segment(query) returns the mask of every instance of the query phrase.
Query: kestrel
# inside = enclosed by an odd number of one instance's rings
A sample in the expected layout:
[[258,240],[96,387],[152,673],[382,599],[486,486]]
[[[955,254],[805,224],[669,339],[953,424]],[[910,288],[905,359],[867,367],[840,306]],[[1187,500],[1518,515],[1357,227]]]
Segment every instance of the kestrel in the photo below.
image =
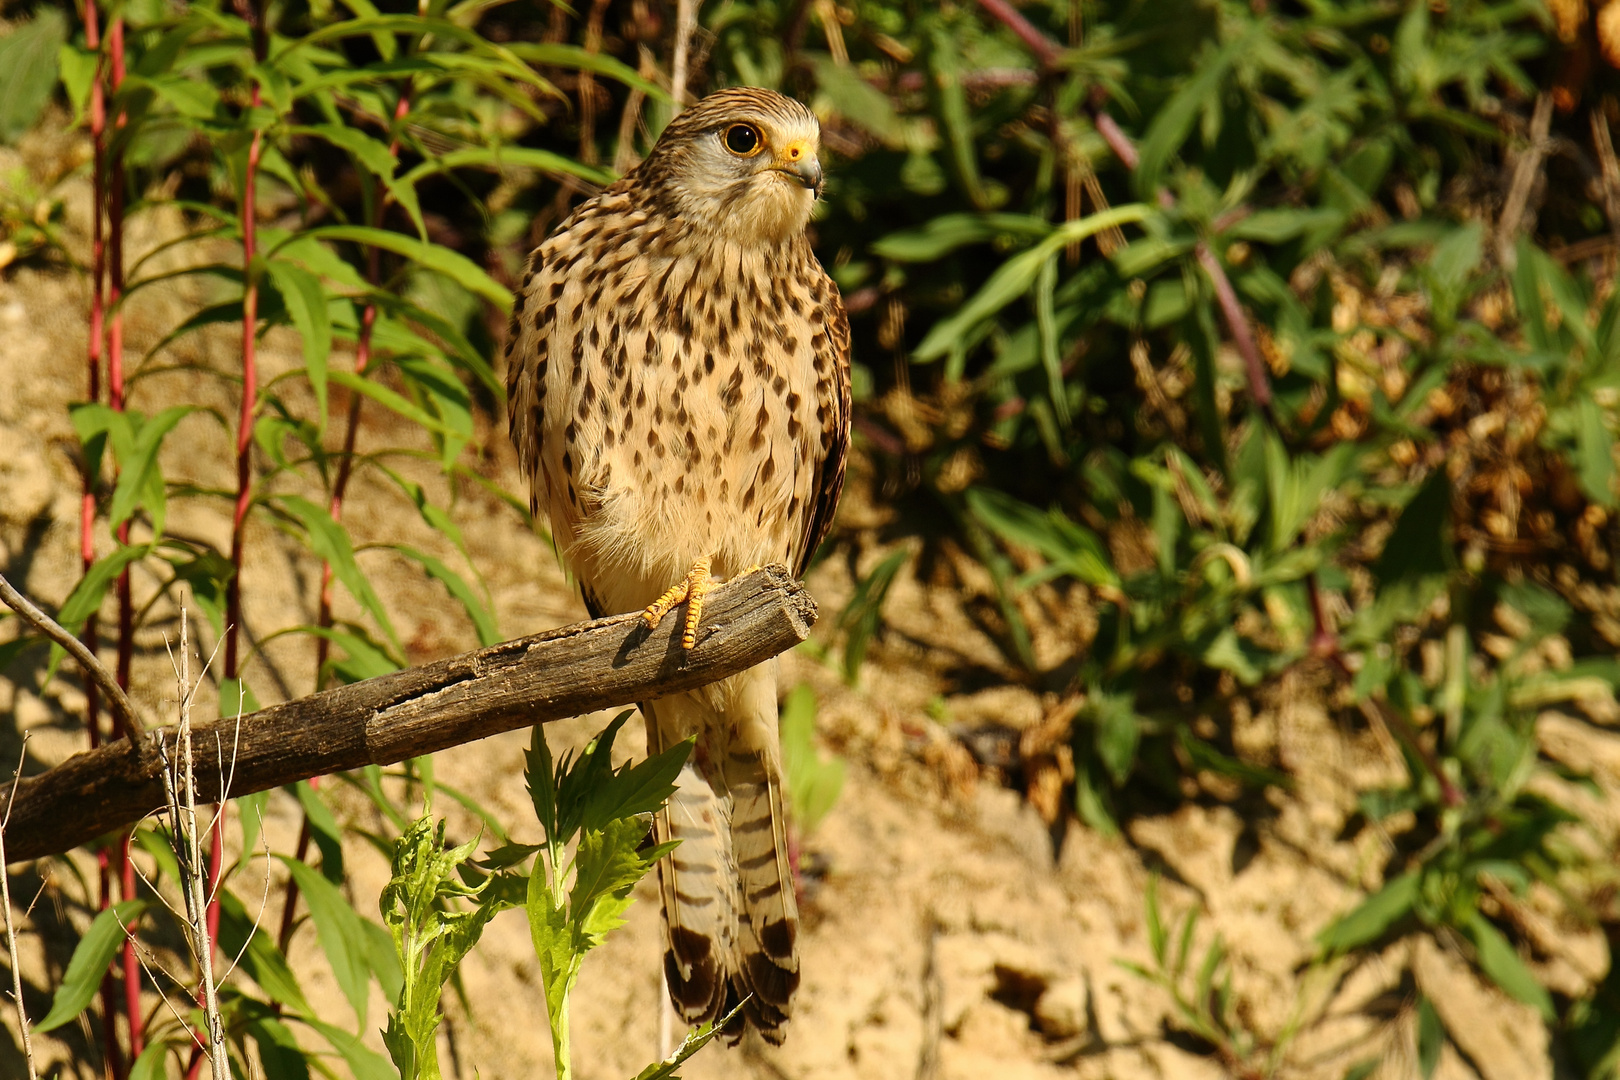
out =
[[[818,121],[804,105],[770,90],[738,87],[715,93],[673,119],[643,164],[583,204],[533,253],[516,303],[507,353],[510,428],[537,512],[547,510],[558,549],[594,615],[642,610],[650,624],[685,601],[685,646],[695,641],[703,596],[717,580],[769,562],[785,562],[800,576],[830,527],[843,480],[850,425],[849,328],[839,293],[813,253],[805,230],[822,185]],[[796,899],[786,840],[775,662],[767,663],[702,689],[642,704],[650,753],[696,735],[696,749],[655,827],[657,839],[683,841],[659,866],[667,939],[665,970],[672,1000],[686,1022],[711,1021],[745,1001],[742,1016],[772,1042],[780,1043],[799,977]]]

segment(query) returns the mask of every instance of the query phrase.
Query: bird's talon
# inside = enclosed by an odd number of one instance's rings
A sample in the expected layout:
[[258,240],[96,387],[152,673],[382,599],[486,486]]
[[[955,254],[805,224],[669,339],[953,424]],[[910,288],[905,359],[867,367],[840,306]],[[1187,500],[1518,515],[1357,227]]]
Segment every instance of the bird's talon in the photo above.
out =
[[684,601],[688,605],[682,632],[681,642],[683,649],[690,650],[695,646],[698,626],[703,606],[703,596],[716,588],[718,584],[711,579],[710,567],[713,559],[706,557],[696,561],[683,580],[667,590],[642,612],[642,619],[649,628],[655,628],[665,615]]

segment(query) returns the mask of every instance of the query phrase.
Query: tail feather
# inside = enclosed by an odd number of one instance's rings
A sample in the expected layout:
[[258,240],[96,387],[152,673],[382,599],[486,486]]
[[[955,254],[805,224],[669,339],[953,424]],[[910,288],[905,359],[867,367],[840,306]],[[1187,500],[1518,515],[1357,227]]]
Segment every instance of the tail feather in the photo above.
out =
[[653,822],[656,841],[680,840],[680,846],[658,864],[667,935],[665,970],[671,997],[683,1019],[694,1024],[713,1019],[723,1007],[735,944],[737,920],[734,876],[729,871],[726,806],[699,773],[696,763],[688,761],[677,778],[676,791]]
[[732,801],[731,841],[738,872],[741,914],[738,927],[739,978],[750,997],[744,1011],[769,1040],[780,1042],[780,1025],[785,1021],[800,978],[796,946],[798,915],[786,835],[779,768],[763,754],[736,748],[726,755],[724,773]]
[[755,1026],[769,1042],[780,1044],[800,977],[796,948],[798,913],[787,843],[784,792],[776,734],[776,706],[773,676],[748,683],[723,699],[684,694],[644,705],[652,753],[693,733],[699,736],[698,748],[677,779],[676,792],[654,822],[657,840],[680,839],[682,845],[658,863],[667,935],[665,966],[672,1000],[687,1023],[714,1021],[742,1003],[742,1014],[724,1032],[729,1042],[740,1038],[744,1026]]

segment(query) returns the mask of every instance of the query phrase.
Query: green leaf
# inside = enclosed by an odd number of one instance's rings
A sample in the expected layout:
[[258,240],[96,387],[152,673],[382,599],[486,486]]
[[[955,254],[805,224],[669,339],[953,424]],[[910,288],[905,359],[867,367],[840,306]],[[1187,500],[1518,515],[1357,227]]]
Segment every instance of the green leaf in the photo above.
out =
[[282,259],[273,259],[266,264],[269,275],[274,282],[286,309],[302,339],[306,373],[317,400],[318,430],[324,430],[326,424],[328,391],[327,366],[332,344],[332,328],[325,292],[318,278],[308,271]]
[[[129,1070],[128,1080],[167,1080],[165,1065],[165,1058],[172,1048],[173,1044],[160,1040],[154,1040],[149,1042]],[[291,1080],[298,1080],[297,1073],[287,1073]]]
[[460,168],[482,167],[504,172],[510,169],[531,169],[547,175],[562,175],[577,176],[590,182],[605,185],[615,179],[612,173],[553,152],[540,149],[509,145],[487,148],[480,147],[459,149],[428,159],[405,174],[404,180],[412,184],[432,174]]
[[[301,1048],[292,1032],[268,1006],[250,1010],[252,1018],[244,1025],[245,1032],[252,1037],[257,1047],[265,1080],[308,1080],[310,1073],[305,1051]],[[156,1080],[165,1080],[159,1073]]]
[[640,90],[656,101],[668,103],[670,99],[667,90],[643,78],[633,69],[613,57],[566,43],[543,43],[515,42],[507,46],[513,55],[542,67],[552,66],[592,72],[613,78],[630,88]]
[[600,830],[616,819],[651,814],[662,807],[674,790],[675,781],[691,752],[694,739],[687,739],[637,764],[611,769],[611,752],[616,735],[632,712],[626,709],[593,741],[574,766],[566,769],[556,788],[559,811],[558,828],[563,837],[572,837],[574,829]]
[[936,323],[916,349],[914,356],[919,362],[942,357],[975,326],[1030,290],[1044,264],[1062,248],[1108,229],[1144,220],[1151,212],[1142,204],[1126,204],[1057,226],[1039,243],[1004,262],[991,276],[982,288],[952,315]]
[[315,227],[304,234],[306,238],[334,241],[348,241],[389,251],[407,258],[425,268],[444,275],[475,294],[484,297],[503,311],[509,312],[513,303],[513,295],[468,258],[445,247],[384,230],[365,226],[347,225]]
[[1053,225],[1045,219],[1026,215],[1001,213],[956,213],[933,218],[920,228],[890,234],[871,244],[871,251],[879,256],[901,262],[932,263],[963,246],[987,242],[1005,236],[1021,239],[1038,239],[1050,233]]
[[1144,909],[1150,948],[1157,964],[1162,968],[1166,965],[1167,959],[1168,937],[1160,909],[1158,897],[1158,886],[1159,878],[1157,873],[1150,873],[1144,896]]
[[409,546],[392,544],[394,550],[420,564],[430,577],[442,583],[454,599],[459,602],[473,624],[481,646],[489,646],[498,643],[502,640],[490,609],[462,577],[436,558]]
[[1615,476],[1616,470],[1613,453],[1615,441],[1606,424],[1602,408],[1591,397],[1581,396],[1576,405],[1577,419],[1577,447],[1576,462],[1580,484],[1586,495],[1601,506],[1613,508],[1616,504]]
[[96,54],[70,43],[64,43],[58,51],[58,62],[61,82],[73,106],[75,124],[81,122],[84,116],[99,60]]
[[334,574],[349,592],[374,619],[387,636],[396,651],[404,651],[380,598],[357,563],[351,541],[346,530],[334,520],[327,509],[299,496],[285,495],[278,500],[281,506],[302,524],[311,550],[321,559],[331,565]]
[[1422,579],[1443,574],[1449,571],[1453,558],[1449,538],[1451,514],[1451,488],[1445,469],[1436,469],[1403,510],[1373,571],[1385,585],[1398,581]]
[[145,899],[131,899],[119,902],[100,912],[76,947],[55,994],[51,1009],[34,1027],[34,1031],[43,1032],[53,1030],[75,1019],[93,999],[110,964],[125,940],[125,927],[133,925],[154,903]]
[[323,1036],[333,1047],[343,1059],[355,1080],[399,1080],[399,1074],[389,1064],[388,1060],[363,1045],[358,1037],[339,1028],[316,1019],[308,1014],[298,1019]]
[[1290,240],[1310,230],[1324,227],[1343,220],[1343,211],[1328,209],[1276,209],[1257,212],[1249,215],[1224,231],[1223,235],[1230,238],[1276,244]]
[[639,854],[637,849],[646,837],[649,823],[645,817],[625,817],[611,820],[601,829],[587,829],[582,834],[574,863],[575,877],[569,900],[569,912],[574,925],[574,949],[577,958],[599,945],[607,934],[624,923],[623,913],[629,906],[631,888],[652,868],[653,862]]
[[1210,101],[1219,101],[1220,89],[1230,69],[1251,45],[1249,35],[1243,35],[1229,41],[1211,56],[1200,59],[1193,73],[1155,114],[1140,144],[1138,165],[1134,175],[1135,190],[1145,200],[1154,198],[1162,182],[1164,172],[1170,160],[1191,133],[1195,120]]
[[723,1030],[743,1008],[744,1003],[739,1003],[732,1011],[710,1023],[706,1023],[688,1032],[680,1046],[667,1058],[648,1067],[636,1075],[635,1080],[676,1080],[677,1075],[675,1070]]
[[1426,274],[1430,287],[1431,300],[1437,321],[1444,323],[1450,322],[1468,293],[1470,280],[1483,255],[1484,228],[1478,223],[1471,223],[1453,231],[1436,244],[1426,266]]
[[59,54],[67,35],[66,21],[60,11],[53,7],[41,5],[35,9],[34,17],[0,38],[0,142],[13,143],[31,128],[49,101],[57,79]]
[[345,654],[345,659],[329,661],[333,672],[343,683],[356,682],[401,670],[403,665],[391,655],[359,626],[347,630],[331,627],[303,626],[297,632],[322,637],[341,647]]
[[1080,716],[1095,727],[1094,743],[1097,755],[1116,787],[1124,786],[1135,767],[1142,722],[1135,710],[1134,696],[1127,694],[1110,694],[1094,689],[1089,695]]
[[165,489],[157,458],[164,439],[180,420],[197,410],[197,406],[173,406],[150,418],[134,412],[125,413],[130,426],[129,441],[124,444],[116,427],[111,430],[114,452],[121,472],[108,511],[109,524],[115,529],[130,517],[137,506],[144,505],[152,518],[154,535],[161,535],[165,518]]
[[1411,871],[1385,884],[1380,891],[1365,899],[1357,908],[1336,920],[1318,935],[1318,942],[1328,953],[1341,954],[1373,942],[1411,910],[1418,897],[1421,878],[1417,871]]
[[334,884],[320,873],[297,859],[279,855],[302,892],[314,923],[321,952],[326,956],[338,984],[356,1014],[358,1030],[365,1028],[370,969],[366,956],[366,938],[360,926],[361,919]]
[[554,1044],[566,1042],[566,1035],[561,1035],[567,1023],[566,1002],[579,969],[567,912],[558,898],[552,894],[545,872],[538,866],[530,876],[525,908],[531,933],[531,939],[541,970],[543,988]]
[[321,873],[333,886],[341,886],[344,882],[341,829],[318,790],[308,780],[300,781],[288,788],[303,809],[311,837],[322,853]]
[[572,837],[558,837],[558,797],[554,764],[542,725],[536,725],[531,733],[531,742],[525,754],[525,783],[540,825],[548,841],[558,847]]
[[1471,911],[1464,929],[1475,946],[1477,961],[1482,971],[1510,996],[1535,1008],[1548,1023],[1556,1022],[1556,1013],[1549,992],[1539,983],[1508,940],[1482,913]]
[[845,781],[846,763],[836,755],[823,760],[813,744],[817,705],[815,691],[807,684],[801,683],[790,692],[782,705],[779,724],[782,754],[786,772],[792,819],[801,837],[809,836],[837,802]]
[[336,124],[319,124],[306,127],[292,127],[290,134],[306,134],[316,136],[349,153],[362,166],[382,183],[398,205],[404,209],[417,229],[419,239],[425,243],[427,239],[425,224],[415,188],[409,180],[395,176],[399,161],[387,144],[354,128]]
[[837,625],[845,634],[843,669],[845,680],[853,685],[858,679],[868,645],[876,633],[881,623],[883,605],[898,573],[912,555],[908,549],[901,547],[891,552],[857,583],[849,601],[839,615]]
[[309,1005],[284,955],[269,934],[257,926],[257,921],[229,889],[219,891],[220,904],[219,947],[229,962],[234,962],[274,1001],[290,1009],[305,1013],[310,1011]]
[[1418,1025],[1417,1042],[1419,1074],[1425,1080],[1430,1080],[1436,1070],[1445,1042],[1445,1032],[1439,1016],[1432,1003],[1426,995],[1419,994],[1417,1009]]
[[441,420],[394,390],[364,376],[350,371],[338,370],[329,373],[329,380],[349,390],[367,396],[432,433],[441,436],[453,436],[457,434]]
[[[129,564],[151,553],[151,545],[117,546],[113,551],[97,560],[79,581],[57,614],[56,621],[70,632],[77,635],[90,615],[99,611],[108,589]],[[67,655],[66,650],[53,642],[51,650],[46,680],[54,676],[56,668]]]

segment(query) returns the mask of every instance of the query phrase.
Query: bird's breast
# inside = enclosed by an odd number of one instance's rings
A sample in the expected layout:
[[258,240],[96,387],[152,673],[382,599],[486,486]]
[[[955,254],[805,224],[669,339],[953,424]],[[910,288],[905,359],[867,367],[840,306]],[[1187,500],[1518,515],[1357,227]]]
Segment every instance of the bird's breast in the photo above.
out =
[[796,294],[804,286],[781,277],[769,259],[729,244],[719,244],[687,257],[606,252],[571,268],[543,331],[552,360],[545,377],[542,453],[555,531],[574,572],[612,610],[632,610],[655,597],[700,556],[712,556],[721,577],[765,561],[791,561],[809,502],[819,438],[808,297]]

